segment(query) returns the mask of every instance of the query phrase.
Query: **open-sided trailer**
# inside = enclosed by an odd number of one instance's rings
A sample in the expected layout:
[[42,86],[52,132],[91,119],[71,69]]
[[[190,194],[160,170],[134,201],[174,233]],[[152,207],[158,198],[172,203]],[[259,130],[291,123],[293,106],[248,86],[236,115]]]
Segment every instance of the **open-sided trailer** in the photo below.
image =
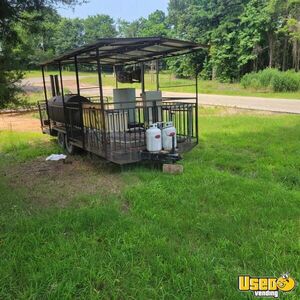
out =
[[[198,82],[196,73],[195,80],[195,96],[187,98],[181,97],[163,97],[159,80],[160,59],[192,53],[204,48],[203,46],[192,42],[165,38],[113,38],[111,39],[104,39],[69,52],[54,59],[41,64],[44,89],[45,101],[39,103],[39,108],[42,131],[53,136],[57,136],[59,144],[71,154],[78,148],[95,154],[117,164],[127,164],[147,160],[158,160],[164,162],[174,162],[180,159],[180,154],[193,148],[198,142]],[[176,131],[176,148],[154,152],[147,151],[146,132],[150,124],[155,123],[161,124],[172,121]],[[95,64],[97,68],[99,96],[93,97],[84,97],[84,88],[80,87],[79,69],[81,64]],[[103,68],[108,66],[112,67],[115,73],[116,81],[116,87],[113,91],[113,98],[104,96],[103,81]],[[73,65],[76,81],[76,94],[64,94],[64,88],[63,67]],[[145,80],[145,65],[155,62],[156,76],[156,86],[155,91],[146,91]],[[141,93],[137,97],[134,89],[118,89],[118,82],[123,80],[128,81],[135,77],[141,84]],[[50,76],[51,90],[51,98],[46,84],[45,69],[49,66],[57,68],[59,75]],[[124,71],[125,66],[134,66],[132,73]]]

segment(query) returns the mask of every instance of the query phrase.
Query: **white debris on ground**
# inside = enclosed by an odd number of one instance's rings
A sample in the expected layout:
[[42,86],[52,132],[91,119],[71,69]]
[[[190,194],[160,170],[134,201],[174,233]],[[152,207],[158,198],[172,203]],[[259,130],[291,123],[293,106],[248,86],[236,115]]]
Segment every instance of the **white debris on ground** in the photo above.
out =
[[62,154],[53,154],[46,158],[46,161],[55,161],[64,160],[68,157],[66,155]]

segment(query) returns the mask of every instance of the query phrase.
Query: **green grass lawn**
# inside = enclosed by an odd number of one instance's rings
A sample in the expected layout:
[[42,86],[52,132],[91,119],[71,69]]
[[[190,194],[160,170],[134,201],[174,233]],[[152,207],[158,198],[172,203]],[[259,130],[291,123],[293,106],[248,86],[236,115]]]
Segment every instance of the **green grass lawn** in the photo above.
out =
[[[270,90],[262,90],[246,89],[242,87],[239,83],[221,83],[217,81],[199,80],[199,93],[206,94],[210,94],[238,96],[264,97],[267,98],[300,99],[300,92],[280,93],[271,92]],[[165,91],[178,92],[195,93],[195,84],[194,80],[186,79],[176,79],[172,74],[162,73],[160,76],[160,82],[161,90]],[[146,74],[145,78],[146,84],[146,89],[152,90],[156,89],[156,83],[154,75]],[[107,74],[103,76],[103,86],[115,86],[115,78],[111,75]],[[96,85],[98,81],[97,76],[89,76],[82,78],[81,82],[87,84]],[[130,87],[134,87],[140,90],[140,84],[122,84],[118,83],[120,88]],[[178,86],[180,87],[173,87]]]
[[[120,176],[123,183],[120,194],[114,193],[103,194],[104,187],[95,191],[81,189],[70,204],[63,208],[34,206],[28,197],[29,187],[22,185],[12,188],[12,180],[7,171],[29,163],[36,164],[36,157],[59,151],[47,137],[36,134],[1,132],[0,140],[0,299],[231,299],[253,299],[249,294],[243,296],[237,289],[237,276],[241,274],[278,276],[287,271],[299,282],[300,278],[299,250],[300,152],[299,142],[300,130],[300,120],[298,116],[287,115],[241,114],[227,114],[226,109],[202,109],[199,122],[201,138],[199,146],[183,157],[184,174],[176,176],[163,174],[157,169],[144,166],[133,166],[122,172],[105,165],[99,172],[113,182],[114,176]],[[49,186],[43,185],[43,198],[55,194],[54,186],[57,179],[54,175]],[[297,291],[287,295],[283,299],[299,299],[299,286]],[[93,164],[94,159],[85,157],[81,159]],[[57,185],[60,190],[63,182],[57,181]],[[75,180],[72,188],[79,189]],[[88,176],[83,171],[82,179]],[[97,184],[97,176],[92,181]]]
[[[199,93],[238,96],[247,96],[258,97],[273,98],[296,99],[300,99],[300,92],[281,93],[277,93],[266,90],[245,89],[238,83],[221,83],[217,81],[213,81],[199,80]],[[187,85],[194,85],[194,80],[186,79],[176,79],[171,73],[160,73],[160,86],[163,91],[186,92],[195,93],[195,86],[185,86]],[[80,80],[82,84],[90,84],[94,86],[98,84],[98,79],[96,73],[86,72],[80,72],[81,80]],[[145,78],[146,82],[146,88],[151,90],[156,88],[155,75],[146,74]],[[104,74],[103,79],[103,86],[115,86],[115,78],[110,74]],[[30,71],[25,74],[25,78],[41,77],[41,71]],[[140,88],[140,84],[119,84],[119,87],[131,87]],[[75,81],[74,72],[64,71],[63,76],[73,76]],[[182,85],[182,87],[174,88],[167,88],[175,85]],[[58,72],[49,72],[45,75],[53,74]]]
[[35,104],[40,101],[44,101],[45,95],[44,97],[44,92],[40,91],[36,92],[30,92],[26,93],[25,97],[24,98],[27,102],[28,103],[33,105],[34,104]]

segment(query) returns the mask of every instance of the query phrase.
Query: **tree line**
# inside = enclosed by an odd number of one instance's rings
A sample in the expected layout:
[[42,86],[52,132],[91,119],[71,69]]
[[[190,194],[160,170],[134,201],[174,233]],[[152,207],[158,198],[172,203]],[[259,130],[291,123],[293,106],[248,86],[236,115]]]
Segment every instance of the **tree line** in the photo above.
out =
[[203,75],[209,78],[218,78],[222,80],[238,80],[243,74],[267,68],[277,68],[281,70],[294,69],[299,72],[300,62],[300,0],[169,0],[169,19],[176,36],[211,45],[208,56],[203,59]]
[[36,21],[38,30],[32,32],[32,28],[25,27],[21,24],[17,24],[16,30],[22,41],[18,46],[18,55],[21,57],[25,67],[35,68],[41,61],[49,59],[55,56],[84,45],[94,42],[99,39],[104,38],[126,37],[163,36],[168,36],[169,25],[167,22],[167,18],[164,12],[158,10],[152,13],[146,18],[141,18],[131,23],[120,19],[116,21],[108,15],[99,14],[82,19],[80,18],[65,18],[60,16],[54,8],[44,11],[44,17],[43,22]]
[[4,88],[14,90],[14,83],[21,77],[21,73],[15,70],[34,68],[42,61],[64,52],[105,37],[116,37],[161,36],[191,40],[208,46],[208,50],[200,52],[196,56],[170,60],[168,65],[177,75],[186,77],[195,72],[196,65],[201,67],[197,70],[206,79],[217,79],[223,81],[238,81],[245,73],[256,72],[268,67],[283,70],[293,69],[298,72],[300,67],[300,0],[169,0],[168,13],[157,10],[145,18],[140,18],[132,22],[119,19],[115,20],[107,15],[100,14],[83,19],[77,18],[65,18],[56,13],[55,4],[61,4],[70,6],[82,4],[86,0],[9,0],[0,2],[0,82],[2,89],[0,95],[3,99]]

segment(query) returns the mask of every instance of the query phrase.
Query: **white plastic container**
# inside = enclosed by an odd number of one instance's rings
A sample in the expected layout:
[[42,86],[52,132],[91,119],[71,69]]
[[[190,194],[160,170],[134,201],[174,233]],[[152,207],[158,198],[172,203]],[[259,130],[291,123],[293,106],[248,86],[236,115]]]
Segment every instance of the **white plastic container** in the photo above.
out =
[[158,127],[156,123],[153,123],[155,124],[150,125],[149,129],[146,132],[146,141],[147,151],[154,153],[160,152],[162,149],[162,142],[161,131]]
[[174,139],[174,146],[176,149],[177,145],[176,129],[173,125],[173,122],[166,122],[162,130],[162,145],[163,149],[167,151],[171,151],[173,148],[173,137]]

